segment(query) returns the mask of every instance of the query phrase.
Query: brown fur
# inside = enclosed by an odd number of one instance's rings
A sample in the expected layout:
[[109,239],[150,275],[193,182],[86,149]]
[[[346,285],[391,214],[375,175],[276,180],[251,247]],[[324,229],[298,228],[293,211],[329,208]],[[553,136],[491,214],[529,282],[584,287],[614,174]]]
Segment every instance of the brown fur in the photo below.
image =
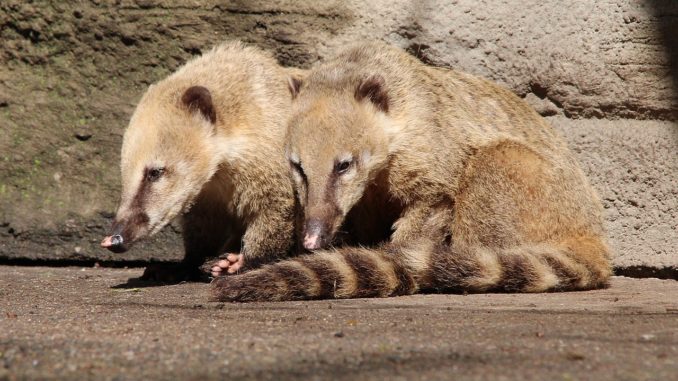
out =
[[[292,100],[286,86],[290,77],[298,81],[304,71],[281,68],[270,55],[258,49],[234,42],[224,44],[189,62],[173,74],[150,87],[139,103],[124,136],[121,159],[121,168],[123,187],[122,198],[113,230],[129,243],[155,233],[177,216],[182,215],[185,262],[174,280],[197,275],[198,267],[205,259],[226,252],[243,252],[246,266],[253,267],[286,255],[292,251],[295,240],[294,226],[295,201],[288,173],[288,164],[283,158],[284,134]],[[149,179],[147,174],[154,168],[162,168],[157,178]],[[151,270],[145,276],[155,276]]]
[[[562,139],[535,111],[511,92],[485,80],[456,71],[426,66],[398,49],[379,43],[357,45],[314,69],[297,94],[288,134],[287,155],[306,179],[295,173],[295,185],[306,219],[320,219],[327,228],[323,235],[332,238],[358,201],[374,193],[395,201],[399,213],[389,245],[375,249],[343,248],[294,261],[304,275],[315,273],[308,285],[288,278],[259,284],[253,280],[273,277],[277,266],[290,266],[286,261],[231,279],[216,280],[213,297],[220,300],[246,300],[337,297],[385,296],[421,290],[467,292],[534,292],[589,289],[606,286],[611,271],[602,223],[600,202]],[[332,183],[336,213],[315,214],[326,201],[321,196]],[[352,169],[333,181],[335,161],[350,157]],[[338,287],[331,293],[319,285],[335,279]],[[248,289],[246,298],[238,288]]]

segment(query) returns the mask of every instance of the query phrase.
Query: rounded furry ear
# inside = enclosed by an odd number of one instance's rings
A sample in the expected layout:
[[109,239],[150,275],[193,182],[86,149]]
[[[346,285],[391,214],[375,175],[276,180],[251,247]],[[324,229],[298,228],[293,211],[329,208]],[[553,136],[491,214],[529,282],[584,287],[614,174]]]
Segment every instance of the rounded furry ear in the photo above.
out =
[[213,125],[216,121],[216,114],[211,95],[209,90],[202,86],[192,86],[187,89],[182,96],[181,101],[184,106],[191,112],[199,111],[205,119],[209,120]]
[[294,99],[295,99],[299,93],[300,90],[303,84],[303,80],[299,77],[292,75],[288,77],[288,88],[291,94],[293,100]]
[[355,96],[356,100],[361,101],[367,97],[374,105],[378,109],[386,113],[389,109],[389,99],[388,94],[385,88],[385,80],[381,75],[375,74],[363,80],[355,91]]

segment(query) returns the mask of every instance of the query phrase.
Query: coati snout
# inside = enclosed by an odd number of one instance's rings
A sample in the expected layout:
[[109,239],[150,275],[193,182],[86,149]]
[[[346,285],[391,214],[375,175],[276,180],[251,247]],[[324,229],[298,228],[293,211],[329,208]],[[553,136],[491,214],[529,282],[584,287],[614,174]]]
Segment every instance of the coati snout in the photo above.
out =
[[121,234],[112,235],[105,237],[102,241],[101,246],[106,248],[115,253],[122,253],[128,250],[128,247],[124,245],[124,240]]
[[136,241],[136,237],[142,236],[146,234],[149,218],[144,212],[137,212],[132,218],[122,219],[116,219],[113,223],[110,230],[109,235],[104,238],[101,243],[101,246],[115,253],[125,253],[132,245]]
[[315,217],[307,218],[304,224],[303,237],[303,245],[306,250],[314,250],[326,247],[330,244],[333,238],[333,233],[332,228],[329,223],[328,219]]
[[[291,153],[289,159],[297,194],[300,195],[300,204],[305,209],[302,235],[303,239],[303,247],[308,250],[314,250],[324,248],[331,245],[340,226],[345,218],[347,209],[342,207],[342,190],[355,179],[357,172],[355,166],[354,155],[345,152],[337,158],[328,157],[320,158],[315,162],[308,160],[303,163],[298,155]],[[309,176],[318,176],[319,180],[308,184],[306,170]],[[295,148],[289,152],[296,152]]]

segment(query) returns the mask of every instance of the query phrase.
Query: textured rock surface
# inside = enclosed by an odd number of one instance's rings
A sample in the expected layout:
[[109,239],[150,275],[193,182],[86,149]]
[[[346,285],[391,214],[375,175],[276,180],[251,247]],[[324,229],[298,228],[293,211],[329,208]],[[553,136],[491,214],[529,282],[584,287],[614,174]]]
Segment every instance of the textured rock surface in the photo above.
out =
[[665,44],[676,44],[671,38],[678,32],[678,3],[667,1],[633,1],[615,0],[570,2],[531,0],[521,2],[460,0],[456,1],[415,1],[386,6],[380,2],[372,2],[368,5],[356,5],[359,20],[344,33],[330,40],[320,49],[321,55],[329,54],[337,46],[353,40],[358,36],[365,38],[382,38],[408,49],[427,63],[458,68],[496,80],[522,95],[531,93],[550,104],[548,113],[561,113],[573,117],[618,117],[675,119],[678,109],[671,76],[671,56],[665,51]]
[[[155,1],[30,2],[7,0],[0,4],[0,191],[0,258],[140,259],[177,259],[181,253],[175,229],[167,229],[160,237],[122,256],[112,256],[96,247],[113,214],[119,195],[119,144],[128,118],[146,86],[173,71],[179,64],[224,39],[239,38],[271,50],[283,64],[307,67],[348,42],[376,37],[397,44],[431,64],[455,67],[494,79],[526,97],[542,114],[561,116],[553,121],[567,136],[606,203],[612,243],[618,254],[617,266],[674,266],[678,265],[676,221],[676,154],[678,107],[676,92],[678,36],[678,3],[671,1],[594,0],[563,3],[557,0],[516,2],[512,1],[330,1],[322,2],[282,1]],[[591,121],[575,118],[604,118]]]
[[618,267],[651,266],[662,268],[672,267],[678,269],[678,126],[669,122],[661,122],[618,120],[573,120],[562,117],[553,117],[548,120],[565,136],[583,168],[596,188],[603,202],[611,244],[616,256],[614,263]]

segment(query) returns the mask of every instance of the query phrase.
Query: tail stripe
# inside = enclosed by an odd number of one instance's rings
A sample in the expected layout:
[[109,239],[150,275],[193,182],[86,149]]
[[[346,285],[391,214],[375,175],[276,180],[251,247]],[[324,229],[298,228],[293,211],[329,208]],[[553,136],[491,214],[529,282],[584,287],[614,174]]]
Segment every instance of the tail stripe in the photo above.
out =
[[553,268],[544,259],[544,257],[553,253],[558,253],[557,249],[551,248],[550,249],[542,246],[532,247],[533,248],[528,247],[523,254],[530,263],[532,269],[535,276],[532,278],[530,283],[520,291],[525,292],[542,292],[546,290],[552,290],[560,286],[560,279]]
[[556,290],[561,290],[570,289],[583,281],[584,283],[588,283],[588,270],[580,264],[573,261],[567,257],[565,253],[559,253],[555,254],[549,253],[543,256],[543,259],[556,275],[559,279],[559,283],[555,289]]
[[389,296],[404,295],[410,295],[418,291],[419,287],[416,283],[411,271],[402,263],[403,258],[400,257],[397,253],[386,251],[382,256],[387,256],[388,262],[391,266],[397,282],[395,287]]
[[519,292],[524,290],[530,286],[539,276],[529,258],[522,254],[516,254],[512,255],[499,255],[499,261],[503,269],[503,272],[501,280],[497,285],[499,290],[496,291],[515,292]]
[[316,255],[310,255],[299,257],[296,261],[307,268],[316,275],[318,280],[316,296],[319,297],[336,297],[336,293],[337,289],[342,289],[347,288],[343,285],[345,284],[344,277],[336,264],[336,260],[332,260],[328,257],[333,253],[319,253]]
[[286,295],[279,292],[280,283],[277,276],[272,275],[270,266],[265,266],[260,269],[251,271],[242,275],[234,276],[229,275],[216,278],[212,281],[211,293],[212,293],[211,299],[225,301],[250,301],[273,300],[282,300]]
[[314,298],[318,296],[319,282],[315,275],[300,263],[292,261],[280,263],[272,269],[272,273],[279,282],[278,289],[281,294],[286,294],[289,298],[294,300],[299,299],[303,299]]
[[425,272],[421,284],[422,288],[438,292],[461,292],[467,290],[469,280],[482,278],[484,273],[482,268],[474,256],[468,255],[463,252],[452,252],[450,248],[440,245],[432,248],[433,251],[430,258],[430,268]]
[[478,275],[471,277],[465,282],[468,288],[480,291],[485,291],[497,284],[500,280],[503,273],[501,265],[495,252],[488,248],[479,247],[474,252],[474,259],[477,263]]
[[387,274],[383,272],[383,267],[379,266],[378,259],[373,256],[371,251],[350,250],[344,253],[345,260],[357,276],[357,282],[355,291],[352,294],[353,297],[362,297],[385,296],[391,293],[389,291],[395,288],[395,282],[391,282],[392,274]]

